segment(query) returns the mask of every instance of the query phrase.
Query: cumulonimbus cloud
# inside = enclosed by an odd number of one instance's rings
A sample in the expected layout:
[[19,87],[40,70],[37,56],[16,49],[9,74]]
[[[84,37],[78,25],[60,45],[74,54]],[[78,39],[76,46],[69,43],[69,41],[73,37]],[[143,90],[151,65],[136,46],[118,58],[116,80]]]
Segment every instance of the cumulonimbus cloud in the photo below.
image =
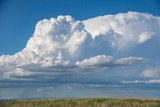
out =
[[38,22],[35,28],[35,31],[33,35],[28,41],[26,47],[21,51],[14,54],[16,55],[4,55],[0,57],[0,70],[1,78],[6,77],[10,75],[29,75],[33,73],[32,70],[43,68],[64,69],[74,69],[78,67],[82,68],[85,67],[109,67],[109,65],[119,66],[122,65],[129,65],[145,61],[147,59],[140,57],[131,57],[121,58],[117,59],[112,56],[104,55],[103,54],[108,52],[108,47],[114,51],[126,49],[129,47],[133,47],[139,44],[146,42],[156,36],[160,34],[160,18],[154,16],[150,14],[133,12],[129,12],[127,13],[121,13],[114,15],[109,15],[101,16],[82,21],[76,21],[70,16],[58,16],[57,18],[45,19]]

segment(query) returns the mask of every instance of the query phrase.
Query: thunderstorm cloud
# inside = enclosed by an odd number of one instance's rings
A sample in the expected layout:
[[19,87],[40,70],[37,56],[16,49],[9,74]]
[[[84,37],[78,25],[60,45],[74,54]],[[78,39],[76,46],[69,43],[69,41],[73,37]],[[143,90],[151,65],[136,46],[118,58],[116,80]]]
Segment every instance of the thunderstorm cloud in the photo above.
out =
[[[13,55],[4,55],[0,56],[0,79],[6,79],[15,78],[25,76],[36,76],[43,75],[41,71],[51,71],[54,75],[51,76],[57,75],[58,71],[61,73],[65,73],[66,70],[70,72],[77,70],[80,71],[87,68],[88,70],[94,68],[98,69],[103,68],[108,68],[124,66],[130,66],[135,65],[141,63],[145,63],[150,60],[143,56],[139,56],[135,55],[131,56],[123,53],[124,52],[128,52],[137,47],[143,44],[147,44],[151,40],[153,40],[159,36],[160,32],[160,17],[153,16],[152,14],[145,13],[131,12],[126,13],[121,13],[114,15],[110,15],[100,16],[81,21],[77,20],[70,16],[58,16],[57,18],[45,19],[38,22],[35,28],[35,30],[32,36],[28,41],[26,45],[22,50],[18,52]],[[151,77],[159,75],[159,71],[155,70],[154,68],[150,68],[143,71],[143,75],[146,77]],[[118,56],[117,53],[123,54],[122,56]],[[152,82],[151,80],[147,82]]]

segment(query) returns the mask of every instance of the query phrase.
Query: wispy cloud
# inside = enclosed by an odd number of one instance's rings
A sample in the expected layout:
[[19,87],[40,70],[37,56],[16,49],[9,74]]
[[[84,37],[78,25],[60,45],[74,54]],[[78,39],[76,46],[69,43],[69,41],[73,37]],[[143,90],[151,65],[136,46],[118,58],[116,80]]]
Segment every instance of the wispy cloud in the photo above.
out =
[[146,68],[146,69],[142,71],[142,76],[145,77],[160,77],[160,66],[158,64],[157,66]]
[[160,80],[153,79],[151,80],[140,80],[128,81],[125,80],[121,82],[123,83],[126,84],[133,84],[140,83],[153,84],[158,84],[156,83],[160,84]]

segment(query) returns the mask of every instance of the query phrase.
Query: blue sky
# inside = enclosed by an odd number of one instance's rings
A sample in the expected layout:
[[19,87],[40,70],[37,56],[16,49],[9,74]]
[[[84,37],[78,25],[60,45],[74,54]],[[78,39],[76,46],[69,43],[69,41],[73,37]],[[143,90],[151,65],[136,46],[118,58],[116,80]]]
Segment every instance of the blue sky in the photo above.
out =
[[23,49],[26,44],[26,43],[33,33],[34,32],[34,28],[37,22],[40,20],[47,18],[56,17],[59,15],[70,15],[76,19],[77,20],[83,20],[101,15],[111,14],[115,14],[121,12],[135,11],[138,12],[145,12],[150,13],[156,16],[160,15],[160,4],[158,0],[133,0],[135,1],[129,0],[100,0],[102,1],[96,0],[89,1],[83,0],[76,0],[78,1],[72,0],[47,0],[43,1],[35,0],[26,0],[28,1],[17,0],[11,1],[13,0],[4,0],[0,1],[0,24],[0,33],[1,37],[0,42],[0,55],[9,54],[13,54],[22,49]]
[[111,0],[87,0],[47,0],[43,1],[37,0],[5,0],[0,2],[0,81],[0,99],[28,98],[71,97],[142,97],[147,97],[158,98],[160,94],[159,90],[160,78],[160,2],[157,0]]

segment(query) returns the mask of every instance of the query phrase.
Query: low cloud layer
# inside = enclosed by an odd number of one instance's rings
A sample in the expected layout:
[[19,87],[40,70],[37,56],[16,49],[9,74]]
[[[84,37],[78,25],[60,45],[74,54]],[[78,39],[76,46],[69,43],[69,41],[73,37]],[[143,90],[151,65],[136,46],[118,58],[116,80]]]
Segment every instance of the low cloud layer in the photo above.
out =
[[140,57],[129,57],[125,58],[115,59],[111,56],[99,55],[98,56],[92,57],[88,59],[84,59],[84,60],[80,62],[81,61],[76,62],[76,65],[79,67],[83,67],[81,68],[86,67],[86,68],[91,67],[97,67],[101,68],[105,67],[120,66],[125,66],[134,64],[138,63],[142,63],[147,61],[147,59]]
[[150,14],[133,12],[129,12],[127,13],[121,13],[114,15],[109,15],[101,16],[82,21],[77,21],[70,16],[58,16],[57,18],[45,19],[38,22],[36,26],[32,37],[28,41],[25,48],[21,51],[14,54],[16,55],[4,55],[0,57],[0,78],[2,79],[6,78],[10,79],[19,76],[28,76],[32,75],[37,76],[42,72],[39,71],[57,71],[57,69],[64,70],[71,70],[89,68],[101,68],[117,66],[130,66],[139,63],[143,63],[148,60],[142,56],[126,56],[122,58],[117,58],[116,54],[115,56],[110,55],[109,51],[116,53],[123,50],[124,51],[146,42],[157,36],[159,36],[160,32],[160,18],[154,16]]
[[153,79],[151,80],[140,80],[128,81],[125,80],[121,82],[124,84],[134,84],[139,83],[139,84],[143,83],[148,84],[160,84],[160,80]]

